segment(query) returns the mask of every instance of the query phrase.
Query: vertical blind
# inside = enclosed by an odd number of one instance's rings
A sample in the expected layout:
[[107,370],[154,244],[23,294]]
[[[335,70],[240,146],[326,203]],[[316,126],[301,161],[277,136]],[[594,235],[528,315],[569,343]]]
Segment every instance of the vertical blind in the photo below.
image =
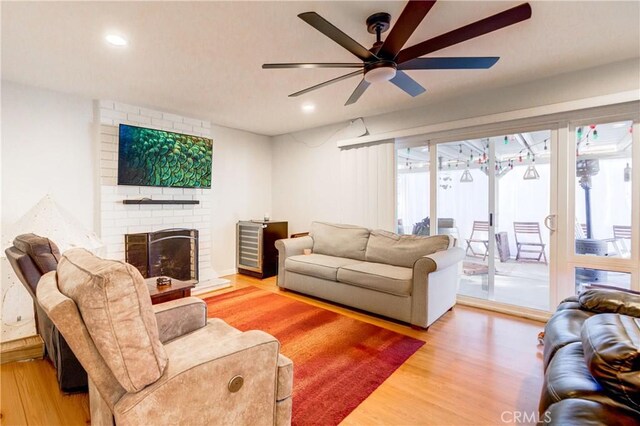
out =
[[363,226],[375,229],[394,231],[395,203],[394,189],[395,181],[395,173],[394,140],[389,140],[379,143],[345,148],[341,149],[340,158],[340,184],[340,206],[336,206],[341,210],[341,221],[345,223]]

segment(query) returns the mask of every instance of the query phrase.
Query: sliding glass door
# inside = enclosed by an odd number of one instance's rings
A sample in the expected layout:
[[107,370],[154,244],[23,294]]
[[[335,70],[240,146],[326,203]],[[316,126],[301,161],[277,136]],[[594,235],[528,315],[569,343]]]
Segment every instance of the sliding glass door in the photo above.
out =
[[633,217],[632,213],[634,200],[632,171],[634,152],[634,122],[622,120],[618,122],[579,124],[572,127],[575,151],[575,180],[573,185],[574,241],[574,260],[579,264],[574,267],[576,292],[586,285],[595,284],[631,288],[632,257],[637,257],[637,247],[632,244],[634,229]]
[[458,238],[458,244],[466,252],[459,291],[460,295],[540,310],[549,310],[549,272],[552,219],[550,215],[551,203],[551,131],[535,131],[437,144],[438,176],[437,203],[438,233],[450,233]]
[[576,119],[560,116],[545,124],[535,123],[536,119],[443,131],[436,128],[433,133],[397,138],[397,231],[406,234],[422,235],[451,234],[465,252],[459,290],[459,302],[540,317],[540,311],[552,311],[560,301],[593,284],[640,290],[640,168],[640,115],[630,107],[612,106],[594,110],[571,113]]

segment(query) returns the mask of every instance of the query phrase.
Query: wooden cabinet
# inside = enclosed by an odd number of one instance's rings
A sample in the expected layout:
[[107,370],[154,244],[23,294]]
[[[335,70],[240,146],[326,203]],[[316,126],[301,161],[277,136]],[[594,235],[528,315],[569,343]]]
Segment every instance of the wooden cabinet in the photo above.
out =
[[278,271],[278,253],[275,247],[275,241],[279,239],[283,239],[287,238],[288,230],[288,223],[275,221],[239,221],[236,226],[237,264],[238,273],[244,274],[260,278],[265,278],[277,275]]

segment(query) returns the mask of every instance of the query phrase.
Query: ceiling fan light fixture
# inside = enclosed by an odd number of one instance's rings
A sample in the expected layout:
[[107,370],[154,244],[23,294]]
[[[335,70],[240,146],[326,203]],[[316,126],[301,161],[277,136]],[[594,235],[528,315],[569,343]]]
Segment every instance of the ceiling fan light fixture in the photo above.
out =
[[392,63],[385,63],[370,69],[365,72],[364,79],[367,82],[372,84],[384,82],[388,81],[392,79],[396,76],[396,66]]

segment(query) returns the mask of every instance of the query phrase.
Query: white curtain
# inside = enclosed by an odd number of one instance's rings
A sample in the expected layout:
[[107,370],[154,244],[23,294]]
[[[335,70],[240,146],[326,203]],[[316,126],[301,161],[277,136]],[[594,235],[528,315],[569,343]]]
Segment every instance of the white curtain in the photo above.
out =
[[368,227],[374,229],[382,229],[394,232],[395,203],[394,190],[395,174],[394,161],[394,143],[392,139],[381,143],[345,148],[341,149],[340,158],[340,184],[340,205],[335,207],[341,210],[341,222]]

